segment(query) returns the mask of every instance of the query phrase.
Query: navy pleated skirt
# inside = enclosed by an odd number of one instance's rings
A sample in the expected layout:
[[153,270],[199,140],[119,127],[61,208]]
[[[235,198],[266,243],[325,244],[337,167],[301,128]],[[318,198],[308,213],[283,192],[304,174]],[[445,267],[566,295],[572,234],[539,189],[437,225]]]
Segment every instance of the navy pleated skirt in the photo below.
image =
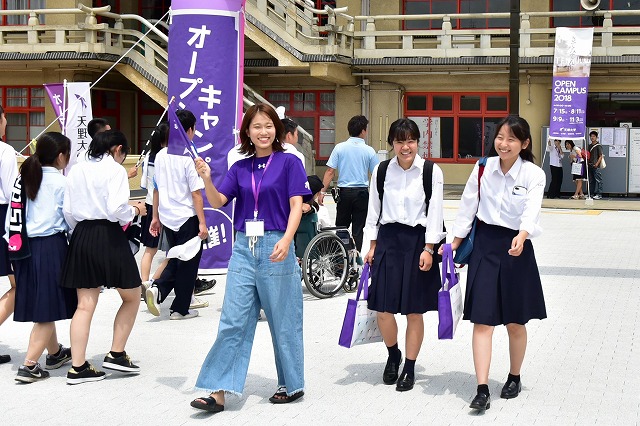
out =
[[531,319],[543,319],[547,316],[540,276],[531,240],[526,239],[522,254],[516,257],[508,254],[513,239],[519,231],[478,222],[473,251],[470,257],[463,318],[474,323],[494,326],[509,323],[525,324]]
[[437,310],[437,295],[441,285],[440,272],[436,255],[432,268],[428,271],[420,271],[419,266],[419,259],[425,244],[425,228],[421,226],[412,227],[402,224],[392,223],[380,226],[375,249],[371,272],[371,283],[368,300],[368,308],[378,312],[399,313],[404,315],[411,314],[420,314],[430,311]]
[[78,223],[72,235],[67,256],[62,273],[61,286],[68,288],[96,288],[102,286],[126,289],[135,288],[141,286],[141,280],[136,262],[128,242],[126,235],[119,224],[105,220],[87,220]]
[[5,231],[5,224],[6,216],[8,209],[8,204],[0,204],[0,276],[5,276],[13,274],[13,270],[8,255],[8,244],[4,237]]
[[149,248],[158,248],[159,236],[155,237],[151,235],[149,231],[150,225],[153,219],[153,208],[150,204],[145,204],[147,213],[146,215],[141,217],[141,244]]
[[29,244],[31,256],[21,260],[14,261],[15,270],[16,286],[14,321],[23,322],[50,322],[72,318],[77,306],[77,295],[75,290],[60,287],[60,280],[62,268],[67,254],[67,242],[66,237],[62,232],[50,236],[29,238]]

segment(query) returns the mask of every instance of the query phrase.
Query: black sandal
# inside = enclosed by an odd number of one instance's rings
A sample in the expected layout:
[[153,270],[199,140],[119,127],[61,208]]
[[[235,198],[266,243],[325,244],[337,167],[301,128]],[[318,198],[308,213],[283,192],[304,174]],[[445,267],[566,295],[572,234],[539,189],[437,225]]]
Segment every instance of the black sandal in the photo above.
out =
[[269,401],[274,404],[283,404],[293,402],[295,401],[304,395],[304,391],[299,391],[291,395],[287,395],[286,387],[279,387],[275,394],[269,398]]
[[[221,405],[216,402],[215,398],[211,396],[206,396],[208,397],[203,397],[193,400],[190,404],[192,407],[214,413],[218,413],[219,412],[224,411],[224,405]],[[203,400],[205,402],[199,402]]]

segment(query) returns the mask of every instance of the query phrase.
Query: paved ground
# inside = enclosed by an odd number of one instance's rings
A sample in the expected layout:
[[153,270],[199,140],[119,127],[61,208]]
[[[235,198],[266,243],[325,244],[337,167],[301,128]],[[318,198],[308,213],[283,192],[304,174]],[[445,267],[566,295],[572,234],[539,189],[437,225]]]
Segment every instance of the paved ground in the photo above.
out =
[[[544,208],[542,218],[545,233],[533,241],[543,280],[549,319],[529,323],[529,346],[522,377],[524,386],[520,397],[509,401],[497,398],[508,371],[508,343],[505,328],[497,328],[494,337],[494,353],[489,385],[494,398],[491,409],[480,415],[467,407],[476,389],[470,344],[472,327],[468,322],[462,322],[453,341],[437,341],[437,314],[426,314],[426,338],[416,366],[417,380],[414,390],[400,394],[380,380],[387,353],[382,343],[346,349],[337,346],[337,342],[348,295],[340,293],[332,299],[318,300],[304,291],[304,320],[307,393],[301,401],[288,405],[274,406],[267,401],[277,386],[272,350],[267,322],[259,322],[244,397],[228,397],[226,412],[211,416],[188,407],[190,400],[199,395],[192,390],[201,364],[215,337],[224,290],[224,276],[217,276],[218,284],[205,298],[212,306],[200,310],[201,317],[186,321],[168,321],[168,304],[160,319],[150,315],[143,303],[127,351],[142,368],[140,376],[126,376],[116,373],[101,382],[70,386],[65,384],[66,367],[54,372],[49,380],[24,386],[13,381],[25,353],[31,325],[8,321],[0,327],[0,353],[9,353],[14,358],[11,364],[0,365],[0,423],[6,425],[57,424],[197,424],[207,421],[233,425],[254,424],[296,425],[303,424],[532,424],[549,425],[586,424],[631,425],[640,423],[640,341],[638,313],[640,298],[640,250],[637,239],[640,234],[640,211],[565,210]],[[119,302],[115,291],[106,291],[101,297],[94,319],[87,354],[98,367],[110,345],[111,323]],[[446,201],[446,221],[449,226],[456,212],[458,201]],[[68,321],[58,324],[61,342],[68,343]],[[0,278],[0,294],[9,287],[6,278]],[[606,207],[607,201],[599,201],[594,207]]]

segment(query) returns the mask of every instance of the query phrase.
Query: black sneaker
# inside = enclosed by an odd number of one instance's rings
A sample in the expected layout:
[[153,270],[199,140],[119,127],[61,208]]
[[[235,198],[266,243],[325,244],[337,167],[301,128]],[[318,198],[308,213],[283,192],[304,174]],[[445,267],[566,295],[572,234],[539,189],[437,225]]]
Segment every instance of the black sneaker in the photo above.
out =
[[23,365],[19,367],[17,375],[15,379],[17,381],[25,383],[31,383],[46,379],[50,376],[49,372],[45,371],[41,368],[39,364],[36,364],[31,368]]
[[107,376],[104,372],[96,370],[93,365],[89,364],[87,368],[79,372],[76,371],[73,367],[68,371],[67,376],[67,384],[71,385],[103,380]]
[[46,355],[46,363],[45,368],[49,370],[60,368],[63,365],[68,362],[72,359],[71,353],[71,349],[63,347],[60,343],[58,354],[57,356],[51,355]]
[[194,290],[194,294],[197,295],[203,292],[212,288],[216,285],[216,280],[214,279],[208,280],[200,278],[197,278],[195,284]]
[[140,367],[132,363],[128,355],[125,354],[119,357],[113,357],[110,352],[105,356],[102,367],[104,368],[123,372],[134,373],[139,373]]

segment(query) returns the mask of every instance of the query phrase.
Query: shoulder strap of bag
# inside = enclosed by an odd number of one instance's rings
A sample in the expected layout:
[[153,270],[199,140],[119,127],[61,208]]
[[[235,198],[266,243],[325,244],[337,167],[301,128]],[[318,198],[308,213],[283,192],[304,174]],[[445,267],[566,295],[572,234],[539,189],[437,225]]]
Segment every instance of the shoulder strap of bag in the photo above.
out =
[[478,162],[479,166],[478,179],[478,199],[480,199],[480,194],[481,180],[487,160],[487,157],[482,157]]
[[[429,204],[432,193],[432,186],[433,162],[429,160],[426,160],[423,168],[423,188],[425,195],[425,205],[426,203],[425,216],[428,212]],[[385,160],[379,164],[376,184],[380,201],[381,202],[380,213],[378,220],[379,224],[382,212],[382,203],[384,191],[384,184],[388,167],[391,160]]]

